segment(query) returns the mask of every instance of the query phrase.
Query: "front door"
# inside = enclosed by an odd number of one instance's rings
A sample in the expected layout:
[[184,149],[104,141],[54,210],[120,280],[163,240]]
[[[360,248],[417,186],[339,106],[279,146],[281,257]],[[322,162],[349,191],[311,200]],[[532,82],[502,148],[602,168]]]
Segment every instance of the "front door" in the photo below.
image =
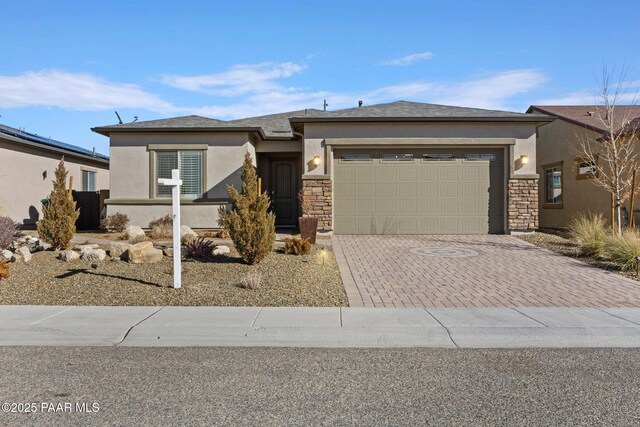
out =
[[276,216],[276,226],[296,226],[298,215],[298,200],[297,202],[298,180],[297,167],[298,159],[270,159],[269,187],[272,209]]

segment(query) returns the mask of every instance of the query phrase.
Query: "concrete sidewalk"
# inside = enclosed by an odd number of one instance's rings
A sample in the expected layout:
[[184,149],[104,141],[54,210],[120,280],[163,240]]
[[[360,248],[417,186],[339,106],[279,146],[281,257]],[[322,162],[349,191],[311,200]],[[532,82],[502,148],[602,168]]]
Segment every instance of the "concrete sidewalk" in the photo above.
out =
[[0,306],[0,346],[34,345],[39,346],[225,346],[276,347],[402,347],[483,348],[571,347],[640,347],[640,308],[513,308],[441,309],[342,308],[216,307],[77,307],[54,306]]

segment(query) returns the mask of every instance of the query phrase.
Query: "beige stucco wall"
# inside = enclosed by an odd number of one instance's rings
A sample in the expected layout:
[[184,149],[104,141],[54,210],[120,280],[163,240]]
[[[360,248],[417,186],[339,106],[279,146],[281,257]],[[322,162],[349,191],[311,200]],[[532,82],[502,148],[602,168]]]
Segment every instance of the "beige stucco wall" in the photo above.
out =
[[122,212],[129,215],[131,224],[146,227],[150,221],[171,212],[170,205],[146,205],[152,194],[150,190],[153,169],[148,145],[206,145],[206,180],[204,184],[205,193],[200,201],[184,201],[181,211],[182,222],[190,227],[199,228],[217,227],[217,208],[228,201],[227,184],[240,188],[242,166],[245,153],[249,152],[255,160],[256,155],[254,146],[250,141],[249,134],[245,132],[113,132],[110,139],[110,152],[112,169],[110,185],[111,192],[108,204],[108,213]]
[[[579,155],[579,138],[587,138],[593,139],[601,136],[596,132],[592,131],[560,119],[539,128],[537,141],[538,171],[540,175],[539,189],[540,227],[566,228],[578,212],[585,212],[602,213],[609,222],[611,216],[610,203],[610,194],[587,179],[576,179],[576,159]],[[562,161],[563,208],[545,208],[545,183],[543,166]]]
[[[62,155],[49,150],[26,146],[0,137],[0,216],[7,216],[24,225],[33,226],[41,216],[41,200],[49,195],[53,188],[54,172],[60,161]],[[108,166],[100,163],[67,154],[65,158],[65,166],[69,172],[69,176],[73,176],[73,189],[82,190],[82,168],[96,172],[96,190],[109,189],[109,173]],[[43,171],[47,171],[47,178],[43,179]]]
[[[320,175],[331,174],[330,156],[325,150],[325,139],[337,138],[430,138],[439,139],[454,138],[487,139],[490,143],[490,139],[515,139],[513,172],[518,175],[528,175],[536,173],[536,136],[534,123],[464,123],[404,122],[388,123],[305,123],[304,134],[303,156],[305,168],[304,173],[310,175]],[[517,160],[523,153],[529,157],[529,163],[523,166]],[[315,155],[319,155],[322,163],[317,167],[313,165],[312,160]]]

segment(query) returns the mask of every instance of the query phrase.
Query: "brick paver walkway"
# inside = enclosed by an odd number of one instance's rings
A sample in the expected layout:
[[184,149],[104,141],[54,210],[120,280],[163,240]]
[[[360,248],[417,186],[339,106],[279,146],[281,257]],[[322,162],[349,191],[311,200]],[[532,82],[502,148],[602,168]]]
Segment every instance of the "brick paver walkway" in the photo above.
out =
[[[570,258],[544,250],[511,236],[488,235],[484,236],[332,236],[334,247],[349,300],[350,306],[381,307],[640,307],[640,284],[616,274],[604,271]],[[414,248],[431,248],[432,253],[444,247],[478,252],[476,256],[458,257],[431,257],[410,252]]]

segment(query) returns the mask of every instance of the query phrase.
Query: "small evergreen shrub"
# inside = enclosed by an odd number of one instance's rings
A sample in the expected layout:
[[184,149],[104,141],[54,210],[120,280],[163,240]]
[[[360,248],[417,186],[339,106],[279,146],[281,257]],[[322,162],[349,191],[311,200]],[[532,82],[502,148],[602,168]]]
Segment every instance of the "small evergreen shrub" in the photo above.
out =
[[5,260],[0,260],[0,280],[5,279],[9,277],[9,262]]
[[193,239],[184,245],[185,251],[185,256],[188,258],[200,259],[204,259],[210,257],[215,246],[210,240],[207,240],[203,237],[199,237],[201,238]]
[[105,218],[101,220],[100,225],[100,229],[107,232],[114,233],[119,233],[124,232],[129,222],[129,218],[126,214],[118,213],[114,213],[116,214],[109,215]]
[[613,236],[606,239],[605,252],[606,256],[612,261],[621,266],[623,270],[634,269],[636,264],[636,257],[640,257],[640,237],[637,232],[630,230],[626,230],[622,232],[622,234]]
[[76,209],[76,202],[73,200],[70,187],[69,190],[66,185],[68,173],[64,165],[64,159],[63,157],[55,171],[55,180],[53,184],[53,190],[47,199],[47,203],[42,207],[43,213],[43,219],[37,223],[37,228],[39,237],[46,242],[52,245],[53,249],[67,249],[76,231],[76,222],[80,213],[79,209]]
[[294,237],[289,237],[284,239],[285,246],[284,247],[284,254],[305,255],[311,252],[312,246],[310,242],[306,238]]
[[15,222],[9,217],[0,217],[0,249],[8,249],[14,239],[18,233],[19,224]]
[[250,264],[256,264],[263,260],[272,251],[275,240],[275,213],[269,212],[270,200],[266,193],[258,194],[257,176],[251,157],[247,152],[244,162],[244,169],[242,175],[242,187],[240,193],[231,186],[226,187],[233,202],[233,206],[231,212],[222,207],[219,211],[219,225],[228,231],[236,249],[244,261]]
[[172,215],[167,214],[167,215],[152,221],[149,223],[148,227],[151,231],[150,230],[150,235],[154,238],[168,238],[172,237],[173,227],[173,220]]
[[577,243],[579,252],[583,255],[588,256],[602,256],[604,244],[608,234],[605,220],[602,214],[587,215],[580,213],[572,220],[569,226],[569,232],[572,239]]

